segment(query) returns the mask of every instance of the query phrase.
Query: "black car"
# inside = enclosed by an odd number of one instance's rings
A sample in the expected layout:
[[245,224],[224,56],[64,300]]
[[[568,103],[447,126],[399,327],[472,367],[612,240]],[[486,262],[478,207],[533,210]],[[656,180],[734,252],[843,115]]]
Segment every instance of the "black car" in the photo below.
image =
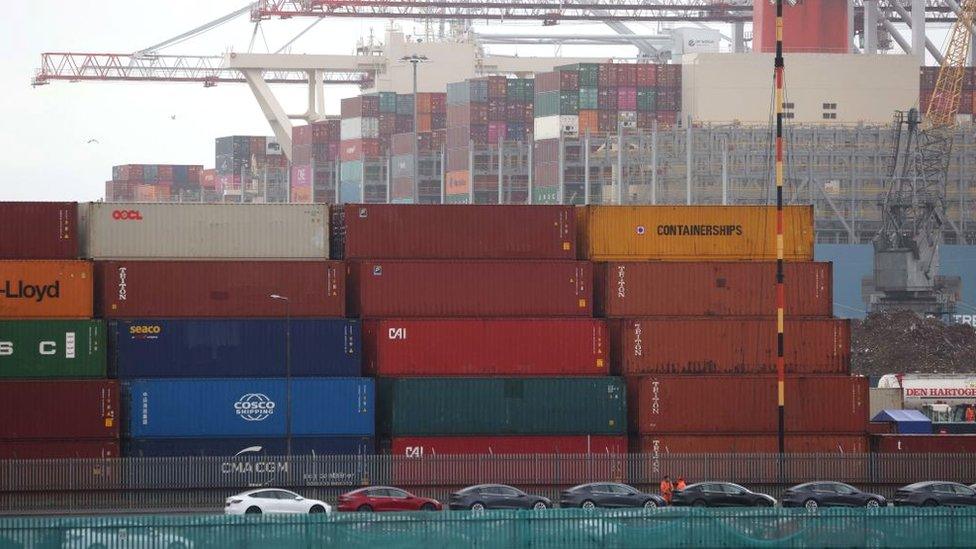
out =
[[449,506],[450,510],[469,510],[478,511],[488,509],[533,509],[538,510],[552,507],[552,502],[547,498],[536,495],[530,495],[520,490],[510,486],[498,484],[486,484],[468,487],[450,494]]
[[683,490],[673,492],[671,504],[675,506],[716,507],[744,506],[749,507],[773,507],[777,501],[769,495],[753,492],[737,484],[722,482],[703,482],[689,485]]
[[563,491],[560,497],[560,507],[580,507],[586,509],[591,509],[597,507],[608,508],[641,507],[647,508],[662,507],[666,505],[666,501],[658,495],[643,493],[632,487],[624,484],[599,482],[579,485]]
[[903,487],[896,492],[894,499],[895,506],[976,506],[976,491],[972,488],[959,483],[936,481],[917,482]]
[[822,507],[864,507],[875,508],[888,505],[886,499],[881,495],[864,492],[852,486],[838,482],[810,482],[791,487],[785,491],[782,497],[782,507],[805,507],[812,510]]

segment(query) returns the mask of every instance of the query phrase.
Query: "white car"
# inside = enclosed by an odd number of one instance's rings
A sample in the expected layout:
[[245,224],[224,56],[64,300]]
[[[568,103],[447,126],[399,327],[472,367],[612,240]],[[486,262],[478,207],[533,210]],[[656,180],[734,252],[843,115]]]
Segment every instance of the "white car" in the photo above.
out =
[[225,508],[225,514],[235,515],[248,514],[279,514],[295,514],[332,513],[332,507],[323,501],[307,499],[293,492],[280,489],[255,489],[227,498]]

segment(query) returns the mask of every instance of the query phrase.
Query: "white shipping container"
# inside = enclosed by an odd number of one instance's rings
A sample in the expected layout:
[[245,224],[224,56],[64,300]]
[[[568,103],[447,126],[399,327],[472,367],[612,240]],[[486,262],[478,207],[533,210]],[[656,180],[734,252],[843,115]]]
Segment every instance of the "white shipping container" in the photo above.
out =
[[553,139],[561,137],[577,137],[579,133],[579,119],[578,115],[554,115],[545,117],[538,117],[534,119],[534,139],[538,140]]
[[637,127],[637,112],[631,111],[623,111],[618,113],[618,126],[624,128],[628,129],[632,129]]
[[343,119],[340,124],[341,140],[370,139],[379,138],[379,119],[374,117],[357,117],[355,118]]
[[306,204],[188,204],[113,203],[79,203],[79,215],[82,257],[100,260],[115,259],[276,259],[325,259],[329,257],[329,215],[327,206]]

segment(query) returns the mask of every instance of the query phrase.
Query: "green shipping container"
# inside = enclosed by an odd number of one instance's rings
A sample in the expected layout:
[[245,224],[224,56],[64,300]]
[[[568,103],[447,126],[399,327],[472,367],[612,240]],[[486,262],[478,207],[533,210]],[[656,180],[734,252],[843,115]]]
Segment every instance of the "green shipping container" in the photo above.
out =
[[579,108],[579,93],[576,91],[554,91],[535,94],[534,113],[535,118],[557,115],[573,115],[578,114]]
[[106,332],[104,322],[100,320],[34,320],[28,321],[0,321],[0,378],[106,378]]
[[418,378],[378,379],[377,418],[380,435],[388,436],[512,435],[626,434],[626,392],[623,377],[583,377],[571,378],[541,377],[537,378]]
[[379,112],[384,113],[397,113],[397,94],[394,92],[379,92],[378,95]]
[[532,191],[532,204],[558,204],[558,186],[533,186]]
[[656,111],[656,88],[639,87],[637,91],[637,102],[638,110],[645,112]]
[[561,71],[574,71],[579,73],[579,85],[583,87],[597,87],[599,84],[599,64],[593,63],[578,63],[555,67],[554,70]]
[[581,87],[579,91],[579,108],[585,110],[595,110],[599,108],[598,99],[598,88],[594,87]]

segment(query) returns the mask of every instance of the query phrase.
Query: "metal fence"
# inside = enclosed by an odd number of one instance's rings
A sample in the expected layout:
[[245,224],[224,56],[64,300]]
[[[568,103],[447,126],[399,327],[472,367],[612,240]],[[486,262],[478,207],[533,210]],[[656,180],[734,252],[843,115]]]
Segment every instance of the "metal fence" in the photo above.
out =
[[34,548],[89,547],[189,549],[270,547],[415,548],[443,547],[518,548],[603,548],[698,547],[972,547],[976,534],[976,510],[892,508],[882,509],[823,510],[813,513],[801,509],[721,510],[667,508],[656,510],[595,510],[561,509],[537,511],[454,512],[448,513],[343,514],[296,516],[175,516],[0,519],[0,547],[30,547]]

